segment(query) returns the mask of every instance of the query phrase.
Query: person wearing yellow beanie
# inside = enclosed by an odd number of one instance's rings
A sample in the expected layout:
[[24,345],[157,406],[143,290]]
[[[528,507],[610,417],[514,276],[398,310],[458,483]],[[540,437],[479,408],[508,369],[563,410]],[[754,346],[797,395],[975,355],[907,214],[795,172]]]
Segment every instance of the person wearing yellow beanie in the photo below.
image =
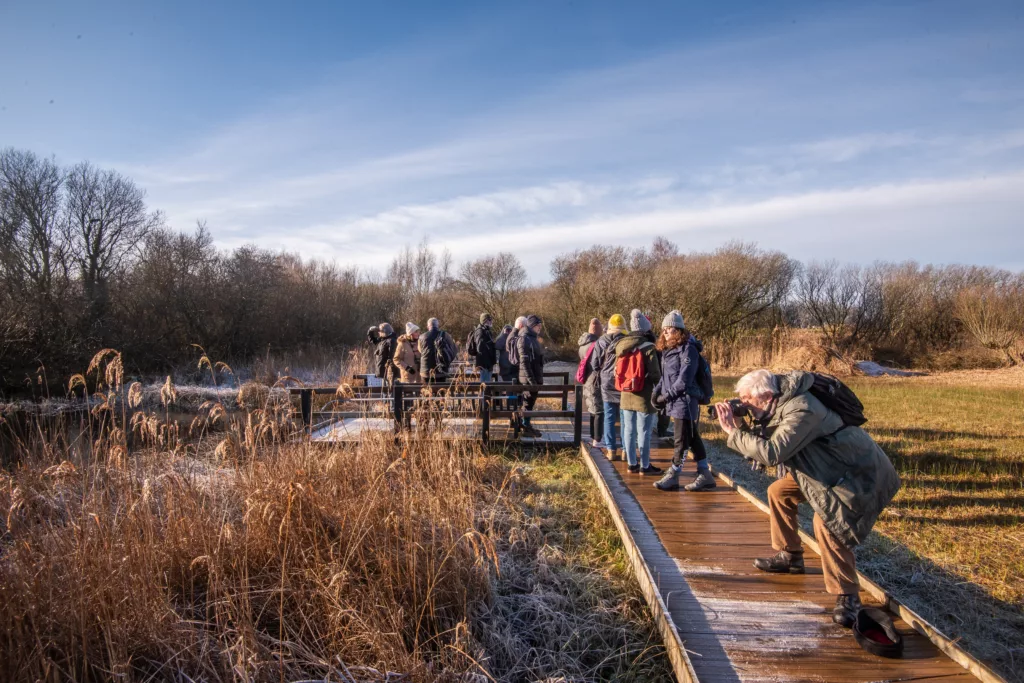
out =
[[622,314],[614,314],[609,318],[607,332],[595,342],[590,361],[592,371],[599,375],[598,382],[603,408],[602,441],[606,456],[611,460],[621,460],[618,451],[618,437],[620,421],[620,393],[615,390],[615,346],[618,340],[622,338],[626,323]]

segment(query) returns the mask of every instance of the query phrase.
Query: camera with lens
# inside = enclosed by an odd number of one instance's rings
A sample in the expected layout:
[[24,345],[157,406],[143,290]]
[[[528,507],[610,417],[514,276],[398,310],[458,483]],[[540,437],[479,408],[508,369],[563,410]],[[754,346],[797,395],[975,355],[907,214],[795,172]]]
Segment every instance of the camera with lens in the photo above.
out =
[[[734,398],[724,402],[730,407],[730,408],[734,416],[738,418],[743,418],[750,415],[749,407],[742,401],[738,398]],[[717,418],[716,406],[713,404],[707,407],[708,416],[713,419]]]

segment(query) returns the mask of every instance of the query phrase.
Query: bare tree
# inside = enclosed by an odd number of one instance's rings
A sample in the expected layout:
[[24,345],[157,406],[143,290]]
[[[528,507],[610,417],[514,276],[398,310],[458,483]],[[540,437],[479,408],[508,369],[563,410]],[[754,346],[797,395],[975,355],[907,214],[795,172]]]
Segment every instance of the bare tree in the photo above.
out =
[[52,159],[41,159],[33,153],[9,148],[0,152],[0,257],[5,273],[27,288],[27,294],[38,298],[40,303],[51,304],[56,290],[67,281],[67,243],[63,232],[59,229],[63,184],[63,172]]
[[966,289],[958,296],[956,304],[956,315],[968,332],[983,347],[1002,352],[1008,365],[1013,366],[1018,362],[1012,352],[1024,332],[1024,281],[1019,277],[1013,281],[985,286],[977,286]]
[[454,284],[465,293],[481,312],[485,311],[491,313],[499,323],[509,322],[519,313],[527,283],[527,273],[516,256],[508,252],[502,252],[494,256],[488,256],[463,264],[459,272],[459,278]]
[[66,177],[67,208],[66,213],[67,242],[71,245],[73,258],[78,268],[89,311],[89,321],[93,324],[106,314],[109,304],[108,284],[111,277],[122,269],[131,255],[151,231],[161,223],[160,214],[147,212],[144,191],[127,178],[112,170],[103,171],[85,162],[71,168]]

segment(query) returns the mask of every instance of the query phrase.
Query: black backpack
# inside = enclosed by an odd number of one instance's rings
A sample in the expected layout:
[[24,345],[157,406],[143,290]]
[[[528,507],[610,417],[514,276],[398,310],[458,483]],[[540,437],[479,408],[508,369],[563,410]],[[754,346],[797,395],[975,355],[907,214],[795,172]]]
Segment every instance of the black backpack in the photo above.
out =
[[696,397],[699,405],[709,405],[714,395],[713,380],[710,365],[707,360],[702,354],[698,354],[698,365],[695,380],[696,385],[700,392],[700,395]]
[[434,341],[437,367],[444,372],[448,372],[451,364],[455,359],[457,355],[457,349],[454,343],[446,332],[442,331],[437,336]]
[[863,404],[849,387],[837,378],[831,375],[814,372],[814,382],[809,391],[816,398],[827,408],[837,413],[841,418],[845,426],[860,426],[867,422],[863,409]]

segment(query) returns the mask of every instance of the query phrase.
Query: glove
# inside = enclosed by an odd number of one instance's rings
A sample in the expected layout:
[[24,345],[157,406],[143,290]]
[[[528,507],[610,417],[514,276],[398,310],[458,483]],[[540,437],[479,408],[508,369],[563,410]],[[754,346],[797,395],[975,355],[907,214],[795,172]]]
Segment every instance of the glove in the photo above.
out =
[[667,405],[667,401],[663,395],[659,394],[659,395],[652,397],[653,404],[659,411],[664,409]]

